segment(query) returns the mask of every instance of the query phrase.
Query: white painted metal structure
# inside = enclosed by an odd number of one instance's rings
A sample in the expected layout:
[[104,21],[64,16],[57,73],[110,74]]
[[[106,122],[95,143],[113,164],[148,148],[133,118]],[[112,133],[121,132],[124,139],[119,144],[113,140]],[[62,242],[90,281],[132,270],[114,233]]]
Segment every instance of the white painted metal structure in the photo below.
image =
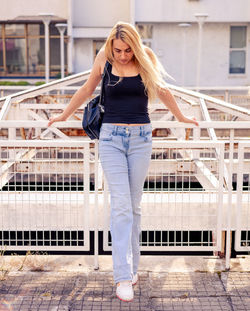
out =
[[[0,186],[1,190],[0,209],[1,232],[9,232],[6,238],[2,237],[8,249],[23,250],[70,250],[76,250],[89,251],[90,213],[90,155],[89,142],[83,141],[37,141],[8,140],[0,142],[1,158],[1,169]],[[72,179],[77,180],[82,180],[81,191],[70,185]],[[78,158],[71,158],[72,153],[77,154]],[[66,192],[65,187],[69,188]]]
[[[2,242],[7,244],[7,249],[68,249],[89,250],[89,230],[95,231],[95,266],[98,267],[98,229],[104,232],[104,249],[110,249],[108,233],[108,193],[102,181],[103,177],[98,160],[98,145],[85,137],[76,137],[72,139],[61,130],[68,128],[81,129],[81,121],[59,122],[47,129],[48,112],[57,113],[66,106],[59,103],[35,103],[35,97],[52,92],[88,78],[89,71],[53,82],[0,99],[2,106],[0,114],[0,130],[8,129],[8,139],[0,139],[1,157],[1,212]],[[184,250],[195,251],[200,250],[223,251],[221,235],[223,231],[227,231],[227,255],[230,256],[230,234],[232,230],[237,230],[238,237],[246,231],[246,242],[249,246],[249,226],[241,226],[242,219],[238,220],[238,213],[234,214],[234,205],[242,207],[240,200],[249,200],[249,188],[241,194],[238,187],[238,195],[232,188],[232,174],[238,172],[241,165],[245,172],[250,172],[249,153],[249,137],[241,138],[237,133],[238,129],[250,130],[250,110],[195,92],[171,85],[168,85],[185,115],[194,115],[198,120],[202,120],[199,127],[171,121],[173,116],[166,110],[164,114],[160,111],[167,108],[160,103],[153,103],[150,107],[150,111],[153,129],[170,128],[172,133],[167,139],[155,138],[153,144],[154,148],[142,203],[143,208],[142,223],[142,250]],[[211,109],[231,116],[231,122],[212,121],[209,114]],[[35,139],[22,140],[18,132],[19,127],[28,130],[35,128]],[[192,140],[185,140],[185,128],[193,129]],[[226,133],[219,137],[216,134],[218,130],[230,130],[230,135]],[[237,161],[233,157],[234,153],[239,145],[239,157]],[[242,139],[244,140],[245,158],[240,148]],[[193,232],[199,232],[201,239],[193,238]],[[199,189],[195,189],[190,185],[194,182],[199,185]],[[237,177],[240,186],[242,177]],[[241,243],[237,237],[237,247]],[[206,136],[202,131],[208,131]],[[227,257],[227,267],[230,261]]]
[[[180,250],[187,251],[221,251],[222,211],[223,213],[223,175],[224,153],[224,143],[220,142],[188,141],[189,142],[177,141],[170,142],[165,140],[161,141],[153,141],[153,150],[151,163],[146,181],[147,186],[151,182],[155,185],[145,188],[142,203],[142,229],[148,237],[141,242],[142,245],[141,250],[172,250],[176,251]],[[105,187],[104,197],[103,216],[105,222],[103,227],[104,233],[104,250],[111,250],[109,236],[108,237],[109,219],[107,216],[110,213],[107,194],[107,187]],[[206,179],[215,179],[215,184],[204,183],[202,189],[192,189],[191,184],[194,180],[199,180],[202,184],[204,180],[204,175],[206,175]],[[200,238],[195,243],[190,235],[196,231],[200,233]],[[175,185],[164,189],[163,182],[166,179]],[[197,160],[192,155],[198,156],[199,165],[197,169]],[[219,150],[219,158],[216,154],[216,149]],[[161,187],[157,187],[156,183],[161,183]]]
[[250,143],[240,142],[238,150],[238,159],[239,167],[238,165],[237,184],[237,203],[236,208],[237,220],[237,224],[235,242],[235,251],[250,251],[250,187],[249,183],[244,186],[244,177],[250,177],[250,170],[246,166],[244,160],[244,155],[249,151],[250,147]]

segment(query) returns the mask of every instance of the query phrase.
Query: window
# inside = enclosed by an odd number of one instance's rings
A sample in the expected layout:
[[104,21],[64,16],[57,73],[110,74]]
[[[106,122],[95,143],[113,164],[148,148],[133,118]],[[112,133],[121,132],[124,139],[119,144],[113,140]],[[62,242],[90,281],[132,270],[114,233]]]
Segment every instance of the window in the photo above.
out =
[[3,71],[4,70],[3,63],[3,41],[4,40],[0,39],[0,71]]
[[[52,74],[57,74],[57,76],[60,76],[60,74],[59,74],[61,69],[60,64],[60,38],[56,38],[56,36],[54,36],[50,38],[50,70]],[[65,68],[67,65],[67,46],[65,40],[64,41],[64,60]],[[66,72],[65,73],[66,75]]]
[[28,42],[29,49],[28,50],[28,62],[29,66],[28,67],[28,71],[30,75],[44,75],[45,71],[45,39],[43,38],[33,37],[29,37]]
[[144,44],[150,47],[152,47],[153,28],[153,25],[147,24],[137,24],[136,27],[137,30],[140,35],[142,40]]
[[28,24],[28,36],[43,36],[44,34],[44,28],[43,24]]
[[3,28],[1,24],[0,25],[0,72],[4,71],[3,58],[4,57],[3,54],[3,47],[2,32]]
[[25,39],[13,38],[7,38],[5,39],[6,59],[6,63],[7,73],[11,73],[15,72],[26,73],[26,65],[25,44]]
[[246,66],[246,47],[247,27],[245,26],[231,26],[230,31],[230,64],[229,73],[232,74],[245,74]]
[[[43,23],[35,24],[16,24],[12,23],[7,24],[0,24],[0,76],[28,76],[43,77],[45,74],[45,42],[44,27]],[[50,23],[50,76],[55,77],[60,75],[60,35],[54,23]],[[64,52],[65,58],[64,62],[67,69],[67,33],[64,34]]]
[[6,37],[15,37],[20,36],[24,37],[25,33],[25,28],[24,24],[6,24],[5,27],[5,33]]

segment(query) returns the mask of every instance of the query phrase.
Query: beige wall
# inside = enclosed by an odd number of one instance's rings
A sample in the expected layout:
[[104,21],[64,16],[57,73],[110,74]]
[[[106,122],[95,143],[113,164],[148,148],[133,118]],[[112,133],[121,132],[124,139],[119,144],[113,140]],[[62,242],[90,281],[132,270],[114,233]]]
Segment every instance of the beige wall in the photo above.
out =
[[75,39],[74,42],[74,46],[73,63],[74,71],[76,72],[80,72],[85,71],[90,69],[93,63],[93,43],[91,39],[86,39],[80,38],[82,39]]
[[73,0],[73,12],[72,17],[73,23],[73,27],[112,27],[116,22],[120,20],[130,22],[130,0],[93,0],[89,1],[77,0]]
[[182,0],[135,0],[135,21],[160,22],[191,22],[196,21],[194,14],[197,13],[205,13],[209,15],[208,20],[212,22],[250,22],[250,0],[200,0],[196,1]]
[[68,17],[68,0],[43,0],[39,1],[37,0],[0,0],[0,6],[1,4],[0,13],[0,20],[4,20],[13,19],[21,15],[37,15],[40,13],[52,13],[62,18],[67,19]]
[[[200,76],[200,86],[229,86],[240,85],[245,86],[250,84],[250,62],[246,60],[246,75],[229,75],[229,58],[230,24],[205,23],[203,30],[203,37]],[[175,85],[182,85],[182,57],[183,45],[182,30],[177,23],[156,23],[153,29],[153,49],[160,59],[166,71],[176,79]],[[184,86],[194,86],[196,82],[197,52],[198,34],[198,28],[197,23],[192,23],[186,33],[185,73],[185,77]],[[250,33],[248,30],[247,41],[247,49],[249,52],[250,46]],[[169,83],[173,83],[170,79]]]

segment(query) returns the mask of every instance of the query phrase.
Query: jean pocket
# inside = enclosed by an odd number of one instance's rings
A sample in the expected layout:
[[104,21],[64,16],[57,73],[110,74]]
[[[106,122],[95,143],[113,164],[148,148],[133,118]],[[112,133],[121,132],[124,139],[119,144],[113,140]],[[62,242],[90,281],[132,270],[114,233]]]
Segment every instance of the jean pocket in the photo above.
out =
[[147,131],[149,132],[145,132],[143,136],[145,142],[152,142],[152,131]]
[[100,134],[99,140],[102,141],[112,141],[112,133],[104,131],[101,131]]

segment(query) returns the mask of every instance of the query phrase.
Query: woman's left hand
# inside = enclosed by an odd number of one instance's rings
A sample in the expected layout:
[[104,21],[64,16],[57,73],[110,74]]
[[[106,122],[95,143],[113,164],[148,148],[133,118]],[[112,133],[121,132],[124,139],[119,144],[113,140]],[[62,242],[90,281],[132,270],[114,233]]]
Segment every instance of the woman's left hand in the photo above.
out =
[[189,118],[185,117],[184,119],[179,122],[190,123],[192,123],[196,125],[197,126],[199,126],[199,123],[197,122],[195,117]]

